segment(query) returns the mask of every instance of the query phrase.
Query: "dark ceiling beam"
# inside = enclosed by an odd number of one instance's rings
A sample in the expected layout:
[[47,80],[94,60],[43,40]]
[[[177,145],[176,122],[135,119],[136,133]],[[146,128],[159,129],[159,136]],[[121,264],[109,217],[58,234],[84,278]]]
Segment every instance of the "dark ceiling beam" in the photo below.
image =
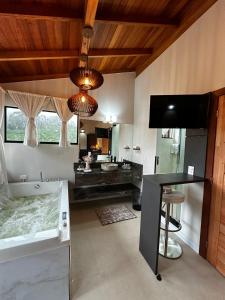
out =
[[89,52],[88,56],[93,58],[102,57],[123,57],[128,56],[126,57],[133,56],[148,56],[152,54],[153,52],[153,48],[104,48],[100,49],[90,49]]
[[70,59],[79,58],[79,49],[75,49],[77,50],[31,50],[27,51],[19,50],[9,50],[5,51],[1,50],[0,53],[0,61],[21,61],[38,60],[42,60],[49,59],[47,60],[54,59]]
[[99,15],[97,14],[96,18],[96,22],[99,23],[106,23],[118,25],[127,25],[136,26],[165,27],[175,27],[179,25],[179,22],[175,20],[168,19],[164,17],[154,17],[150,16],[146,17],[134,16],[112,15]]
[[[65,78],[69,78],[69,71],[68,73],[50,74],[45,74],[27,75],[20,75],[8,76],[0,77],[0,83],[20,82],[26,81],[45,80],[52,79]],[[135,72],[135,70],[133,69],[127,68],[129,69],[106,69],[101,72],[104,74],[120,73],[129,72]]]
[[[42,5],[32,4],[21,5],[18,0],[18,3],[10,3],[10,1],[4,2],[0,2],[0,16],[10,16],[15,18],[26,19],[35,19],[60,21],[64,21],[83,22],[83,20],[87,19],[85,14],[80,11],[76,11],[60,6],[46,4]],[[116,15],[112,16],[112,15],[97,14],[95,20],[98,23],[102,23],[130,25],[137,26],[175,27],[179,24],[176,21],[165,18],[148,17],[130,16]],[[93,17],[92,15],[88,17]]]
[[60,73],[58,74],[44,74],[26,75],[18,75],[8,76],[0,77],[0,83],[17,82],[28,81],[41,80],[54,79],[61,78],[65,78],[69,77],[69,73]]
[[[53,60],[62,59],[78,59],[80,55],[80,49],[75,49],[73,50],[31,50],[27,51],[19,50],[0,51],[0,61],[19,61],[40,60],[50,60],[55,59]],[[128,56],[126,57],[137,56],[150,56],[153,52],[153,48],[120,48],[122,49],[115,48],[109,49],[101,48],[103,49],[98,49],[90,49],[88,54],[89,58],[113,57],[123,57]]]

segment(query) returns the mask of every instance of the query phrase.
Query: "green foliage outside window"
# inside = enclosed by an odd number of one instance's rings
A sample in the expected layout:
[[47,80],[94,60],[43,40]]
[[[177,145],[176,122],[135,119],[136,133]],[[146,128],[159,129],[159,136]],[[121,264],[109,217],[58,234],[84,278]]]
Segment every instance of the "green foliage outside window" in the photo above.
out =
[[[39,142],[44,143],[59,143],[61,121],[57,113],[53,112],[41,111],[39,115],[37,116],[36,121]],[[24,138],[27,119],[23,113],[18,108],[10,107],[6,107],[6,135],[5,139],[9,142],[23,142]],[[67,126],[68,135],[68,139],[70,143],[77,143],[77,116],[73,116],[69,121]]]
[[22,142],[24,139],[26,122],[26,118],[25,116],[19,109],[15,108],[7,107],[6,110],[6,125],[5,123],[6,129],[6,141],[15,141]]

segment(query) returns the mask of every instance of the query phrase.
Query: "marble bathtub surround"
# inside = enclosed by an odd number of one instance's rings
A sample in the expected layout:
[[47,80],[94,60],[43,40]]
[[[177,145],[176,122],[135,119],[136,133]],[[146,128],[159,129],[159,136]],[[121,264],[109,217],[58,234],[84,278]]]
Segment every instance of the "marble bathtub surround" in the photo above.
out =
[[[5,207],[0,211],[0,229],[2,227],[0,243],[0,300],[69,300],[70,266],[70,218],[68,192],[68,181],[61,181],[59,182],[38,182],[10,183],[9,188],[12,198],[4,203]],[[63,213],[66,216],[66,220],[62,220]]]
[[69,290],[68,286],[69,282],[69,246],[65,247],[62,247],[28,256],[18,259],[0,264],[0,299],[3,300],[69,300]]

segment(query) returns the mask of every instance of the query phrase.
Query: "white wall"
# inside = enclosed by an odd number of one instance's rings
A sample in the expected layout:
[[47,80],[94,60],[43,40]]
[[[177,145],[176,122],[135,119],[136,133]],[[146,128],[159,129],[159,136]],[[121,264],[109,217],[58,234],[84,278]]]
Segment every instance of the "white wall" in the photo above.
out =
[[[18,181],[21,174],[27,174],[30,181],[38,179],[42,170],[44,176],[50,178],[64,178],[74,182],[73,162],[78,161],[79,149],[78,145],[72,146],[66,149],[61,149],[56,145],[40,145],[36,148],[27,147],[21,144],[11,143],[5,143],[6,160],[9,178],[10,181]],[[99,108],[96,114],[92,119],[105,121],[105,114],[116,115],[118,122],[126,123],[133,123],[133,103],[134,81],[134,73],[123,73],[121,74],[112,74],[104,75],[105,82],[101,88],[93,92],[99,105]],[[21,82],[2,84],[3,89],[10,89],[34,93],[68,98],[68,97],[77,92],[77,88],[73,85],[69,79],[53,79],[49,80],[44,80],[25,82]]]
[[[131,161],[132,159],[133,148],[132,150],[133,143],[133,125],[131,124],[120,124],[119,141],[119,156],[118,161],[122,161],[124,159]],[[128,146],[131,148],[129,149],[124,149],[124,146]]]
[[[133,161],[144,164],[144,174],[150,174],[154,172],[154,158],[156,150],[156,129],[148,129],[150,99],[150,95],[156,94],[174,94],[203,93],[225,87],[225,0],[219,0],[171,46],[151,65],[135,79],[134,125],[133,143],[141,146],[141,151],[133,153]],[[187,214],[192,220],[197,228],[197,234],[199,237],[200,229],[199,221],[201,218],[201,208],[196,214]],[[186,237],[191,243],[196,245],[192,248],[198,248],[197,242],[187,227]],[[197,201],[193,195],[188,198],[191,202]],[[196,196],[198,197],[201,186],[200,184],[200,189],[196,188]],[[192,193],[192,188],[190,187],[188,196]],[[187,216],[185,216],[184,224],[187,224]]]
[[[112,115],[117,117],[117,123],[133,123],[133,109],[134,87],[134,83],[135,75],[132,71],[127,73],[105,74],[104,77],[104,82],[102,86],[98,89],[91,91],[90,94],[97,100],[98,104],[98,109],[95,115],[89,119],[101,121],[105,120],[106,115]],[[74,94],[78,92],[78,88],[73,84],[69,78],[63,78],[59,79],[55,79],[22,82],[8,83],[2,83],[1,86],[5,89],[10,89],[27,92],[60,97],[64,98],[68,98]]]
[[5,143],[6,162],[9,180],[10,181],[19,181],[19,177],[22,173],[28,175],[28,180],[33,180],[40,179],[40,171],[42,171],[44,178],[59,178],[67,179],[71,182],[74,182],[73,162],[77,161],[79,153],[79,146],[71,146],[67,148],[61,148],[56,145],[46,145],[42,144],[35,148],[29,147],[22,144],[10,143]]
[[[79,145],[72,145],[67,148],[61,148],[57,145],[40,144],[36,148],[25,146],[20,143],[5,143],[5,153],[8,176],[10,182],[20,181],[20,175],[27,175],[29,180],[35,180],[40,179],[40,173],[42,170],[44,178],[53,179],[59,178],[66,179],[73,183],[74,181],[73,162],[78,161],[79,151]],[[6,105],[10,105],[15,106],[15,104],[10,97],[6,94]],[[3,125],[2,132],[4,132],[4,123]]]
[[201,222],[202,210],[203,188],[203,183],[196,184],[192,183],[193,184],[183,185],[183,191],[186,196],[185,200],[181,207],[181,217],[182,231],[178,232],[178,236],[194,250],[197,252],[199,251]]
[[156,130],[148,128],[149,117],[150,95],[156,94],[162,94],[203,93],[221,88],[225,86],[225,38],[224,30],[225,26],[225,0],[220,0],[215,4],[194,24],[170,47],[151,65],[135,79],[134,116],[134,134],[133,138],[134,144],[141,145],[141,152],[133,155],[133,160],[137,162],[144,163],[144,174],[153,173],[154,165],[151,160],[155,153],[156,145]]

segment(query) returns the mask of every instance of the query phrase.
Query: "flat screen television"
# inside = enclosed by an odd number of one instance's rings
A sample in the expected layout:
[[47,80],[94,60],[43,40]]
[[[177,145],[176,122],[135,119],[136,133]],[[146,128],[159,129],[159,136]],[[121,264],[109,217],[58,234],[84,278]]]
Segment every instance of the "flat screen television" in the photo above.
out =
[[208,122],[208,115],[211,96],[211,92],[206,94],[186,95],[154,95],[150,97],[150,111],[149,128],[207,128]]

